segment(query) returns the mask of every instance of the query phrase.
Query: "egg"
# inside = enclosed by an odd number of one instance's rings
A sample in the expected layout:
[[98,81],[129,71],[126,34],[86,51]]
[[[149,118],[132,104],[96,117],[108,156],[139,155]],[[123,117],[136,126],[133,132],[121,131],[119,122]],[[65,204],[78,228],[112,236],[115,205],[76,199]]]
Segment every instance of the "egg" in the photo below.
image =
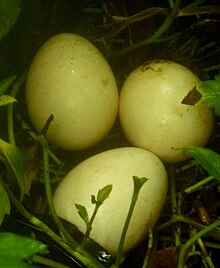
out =
[[180,64],[171,61],[163,60],[156,60],[144,63],[131,72],[126,79],[123,85],[120,96],[119,112],[120,122],[124,133],[131,145],[146,149],[157,155],[163,162],[174,163],[184,161],[190,157],[180,149],[188,146],[205,146],[209,139],[212,132],[214,120],[213,109],[200,105],[195,106],[183,104],[182,102],[184,98],[195,86],[200,80],[192,71]]
[[28,113],[33,124],[37,131],[41,132],[49,117],[53,115],[54,119],[50,123],[46,135],[49,142],[61,148],[68,150],[84,150],[98,143],[108,134],[112,127],[118,112],[118,91],[116,81],[113,73],[108,63],[104,57],[94,45],[84,38],[78,35],[70,33],[62,33],[52,37],[44,43],[35,56],[29,70],[26,83],[26,101]]
[[80,204],[86,207],[90,218],[94,209],[94,204],[91,203],[91,195],[97,195],[98,191],[107,185],[112,185],[112,190],[109,196],[100,207],[97,213],[92,226],[90,237],[100,244],[114,256],[116,255],[121,235],[131,201],[133,190],[133,176],[138,176],[139,178],[146,177],[147,180],[141,189],[139,195],[131,220],[128,230],[123,250],[123,254],[125,254],[140,243],[142,240],[146,239],[149,228],[153,228],[159,217],[167,194],[167,175],[165,167],[159,158],[150,152],[144,149],[132,147],[123,147],[109,150],[108,150],[93,156],[85,160],[71,170],[61,182],[56,189],[53,198],[55,208],[58,215],[76,226],[81,232],[85,233],[86,228],[85,224],[78,214],[75,204]]

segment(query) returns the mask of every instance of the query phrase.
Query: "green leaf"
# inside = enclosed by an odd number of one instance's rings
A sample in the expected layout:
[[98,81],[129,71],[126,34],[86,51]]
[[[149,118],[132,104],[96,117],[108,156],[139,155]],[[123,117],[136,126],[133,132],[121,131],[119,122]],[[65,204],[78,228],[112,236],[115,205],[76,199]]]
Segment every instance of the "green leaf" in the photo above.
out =
[[97,202],[101,204],[108,198],[110,193],[111,193],[112,189],[112,185],[107,185],[101,189],[99,189],[97,196]]
[[26,160],[25,156],[17,147],[12,145],[12,144],[5,142],[4,140],[0,139],[0,159],[5,159],[4,163],[6,164],[7,168],[10,168],[15,176],[20,189],[22,199],[24,192],[24,184],[25,164],[25,160]]
[[220,181],[220,155],[213,151],[205,148],[197,147],[185,147],[184,149],[183,147],[183,151],[187,153],[193,157],[206,171],[216,179],[219,181]]
[[15,80],[16,78],[16,76],[12,76],[8,77],[0,81],[0,96],[1,96],[6,93],[6,92]]
[[207,106],[212,107],[215,109],[215,113],[218,115],[220,115],[220,75],[219,75],[215,77],[215,80],[209,80],[200,82],[196,87],[196,89],[201,95],[201,99],[196,103],[198,104],[202,104]]
[[31,239],[31,238],[7,232],[3,232],[1,233],[0,234],[0,259],[5,256],[10,259],[18,259],[23,260],[28,258],[37,253],[42,254],[48,253],[47,246],[41,242],[36,240]]
[[3,186],[0,181],[0,226],[3,221],[5,214],[9,215],[10,213],[10,201],[6,191],[5,190]]
[[20,0],[1,0],[0,3],[0,40],[10,31],[16,21],[21,9],[20,6],[22,1]]
[[0,267],[15,268],[33,268],[33,266],[28,264],[29,263],[26,263],[22,260],[18,258],[11,258],[7,256],[1,256],[1,253],[0,255]]
[[8,95],[4,95],[0,96],[0,106],[4,106],[17,101],[16,100],[16,99]]
[[75,204],[76,207],[78,211],[78,213],[85,223],[87,225],[89,222],[89,218],[88,213],[85,207],[85,206],[79,204]]

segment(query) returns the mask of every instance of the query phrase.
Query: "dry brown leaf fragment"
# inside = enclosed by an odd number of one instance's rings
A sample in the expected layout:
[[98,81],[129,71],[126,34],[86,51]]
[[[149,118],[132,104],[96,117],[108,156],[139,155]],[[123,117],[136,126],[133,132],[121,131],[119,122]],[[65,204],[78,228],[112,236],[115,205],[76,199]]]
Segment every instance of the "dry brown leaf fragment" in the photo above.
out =
[[148,268],[173,268],[177,267],[177,256],[178,252],[177,247],[169,247],[164,249],[156,251],[152,251],[150,254],[148,266]]

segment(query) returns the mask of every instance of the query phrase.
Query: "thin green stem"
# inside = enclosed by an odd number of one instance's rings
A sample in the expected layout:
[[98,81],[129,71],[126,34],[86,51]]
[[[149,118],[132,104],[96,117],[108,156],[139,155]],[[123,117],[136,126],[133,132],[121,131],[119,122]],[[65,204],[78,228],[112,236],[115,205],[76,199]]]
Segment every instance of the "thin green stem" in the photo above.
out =
[[[175,176],[174,171],[175,173],[173,165],[170,165],[169,168],[170,187],[171,204],[172,214],[172,215],[181,214],[179,210],[178,212],[179,207],[177,202],[176,187]],[[175,227],[174,225],[174,227],[175,245],[178,246],[181,244],[180,233],[181,233],[180,226],[178,223]]]
[[208,255],[204,257],[204,258],[206,262],[209,266],[209,268],[215,268],[215,266],[210,256]]
[[[14,133],[14,129],[13,114],[14,103],[12,103],[7,106],[7,111],[8,129],[8,134],[9,142],[13,145],[15,146],[16,144]],[[10,92],[11,97],[16,98],[17,93],[21,86],[24,82],[26,80],[27,72],[26,70],[20,77],[21,78],[17,79],[12,88],[11,94]]]
[[188,194],[192,193],[196,191],[201,190],[202,187],[206,184],[215,179],[213,176],[210,176],[193,185],[185,189],[184,192]]
[[153,247],[153,232],[151,228],[149,230],[148,242],[148,246],[147,253],[146,253],[142,267],[143,268],[147,268],[148,264],[149,257],[152,249]]
[[139,178],[134,176],[133,178],[134,182],[134,186],[132,198],[130,206],[128,212],[123,229],[120,240],[119,244],[116,258],[115,263],[112,267],[116,268],[120,267],[120,265],[122,258],[123,247],[124,245],[125,239],[128,229],[133,212],[137,201],[140,190],[143,185],[147,180],[146,178]]
[[59,236],[44,223],[39,219],[27,211],[14,195],[6,184],[2,181],[2,183],[4,187],[7,192],[10,199],[12,203],[17,209],[27,220],[41,231],[48,235],[49,237],[74,257],[80,262],[89,268],[105,268],[102,264],[95,259],[89,254],[85,251],[77,251],[72,248],[63,238]]
[[213,264],[212,260],[207,251],[204,243],[201,237],[197,240],[197,241],[201,249],[203,256],[203,257],[205,261],[209,266],[210,268],[214,268],[214,264]]
[[202,69],[203,72],[209,72],[213,71],[220,70],[220,64],[218,64],[213,66],[207,67]]
[[32,259],[31,257],[31,262],[38,263],[36,264],[41,264],[45,266],[47,266],[51,268],[70,268],[70,267],[57,262],[51,260],[47,258],[37,255],[33,255]]
[[172,9],[174,5],[174,1],[172,0],[168,0],[170,8]]
[[186,8],[191,8],[198,7],[196,6],[203,4],[201,3],[205,2],[205,0],[196,0],[190,4],[186,7],[184,8],[188,9]]
[[39,141],[42,147],[43,155],[44,176],[45,182],[45,189],[47,200],[51,215],[52,215],[53,219],[57,226],[59,231],[63,232],[62,233],[69,243],[71,243],[71,246],[76,249],[79,245],[78,244],[67,231],[63,225],[60,219],[57,215],[53,202],[52,193],[50,182],[49,162],[49,149],[48,144],[44,136],[42,135],[40,136],[39,137]]
[[[219,243],[215,243],[207,241],[204,242],[204,243],[206,247],[220,250],[220,245]],[[170,236],[164,236],[160,235],[159,237],[158,235],[158,240],[162,242],[172,242],[173,240],[174,239]],[[183,237],[181,241],[183,242],[181,243],[185,243],[188,239],[187,239]]]
[[116,52],[113,54],[116,56],[122,56],[134,50],[139,48],[150,44],[156,41],[170,26],[175,19],[176,17],[178,8],[181,2],[181,0],[176,0],[170,13],[166,18],[162,24],[151,36],[146,39],[136,43],[128,47],[121,50],[122,51]]
[[205,228],[203,227],[205,226],[192,220],[191,219],[181,215],[173,215],[171,219],[168,221],[160,225],[156,228],[156,232],[159,232],[169,227],[174,224],[181,223],[181,222],[184,223],[191,225],[196,228],[199,229]]
[[82,247],[83,249],[86,242],[89,237],[90,233],[92,229],[92,225],[96,215],[101,204],[100,203],[96,203],[93,213],[86,227],[87,227],[82,241],[80,245],[81,249]]
[[[39,137],[39,135],[38,135],[32,131],[31,131],[29,127],[26,123],[27,122],[22,121],[22,125],[23,129],[25,129],[34,141],[38,141]],[[61,163],[61,162],[51,150],[49,148],[49,157],[53,160],[55,164],[60,165]]]
[[220,226],[220,218],[213,223],[205,227],[191,237],[181,248],[179,255],[178,264],[178,268],[183,268],[185,264],[186,258],[187,253],[190,247],[201,237],[207,234],[212,231],[219,226]]

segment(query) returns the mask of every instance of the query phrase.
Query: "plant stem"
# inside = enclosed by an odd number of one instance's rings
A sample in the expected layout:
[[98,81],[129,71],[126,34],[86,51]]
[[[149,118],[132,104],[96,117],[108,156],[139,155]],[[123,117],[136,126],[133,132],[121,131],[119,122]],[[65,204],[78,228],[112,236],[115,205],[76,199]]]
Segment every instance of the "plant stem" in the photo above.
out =
[[205,246],[203,240],[202,242],[201,236],[197,241],[201,249],[204,259],[209,266],[210,268],[214,268],[214,265],[211,258],[208,253]]
[[74,257],[80,262],[89,268],[105,268],[104,266],[93,257],[85,251],[77,251],[72,248],[63,238],[59,236],[45,224],[39,219],[27,211],[10,190],[8,186],[2,180],[2,183],[5,189],[6,190],[11,201],[18,210],[27,220],[41,231],[48,235],[49,237]]
[[[30,130],[29,126],[22,120],[20,121],[22,121],[22,125],[23,129],[25,129],[34,141],[37,141],[39,139],[39,135],[35,134],[34,132]],[[48,153],[50,158],[54,161],[55,164],[60,165],[61,163],[61,161],[55,156],[53,152],[49,149],[49,153]]]
[[115,264],[111,267],[117,268],[121,266],[120,265],[122,257],[123,248],[125,240],[131,218],[136,204],[140,190],[143,185],[147,180],[146,178],[139,178],[135,176],[133,178],[134,182],[134,186],[132,198],[131,202],[126,219],[121,236],[118,248]]
[[41,144],[43,152],[44,178],[45,176],[45,189],[48,203],[50,211],[54,221],[55,222],[57,226],[59,231],[63,234],[67,241],[75,251],[74,252],[74,256],[78,255],[77,259],[78,258],[81,262],[82,260],[82,255],[83,257],[83,262],[81,263],[88,265],[88,267],[94,267],[94,268],[98,267],[102,268],[103,266],[94,258],[87,252],[86,252],[83,247],[82,249],[76,241],[69,233],[63,225],[60,219],[57,215],[54,206],[52,197],[52,193],[50,184],[49,165],[49,149],[48,144],[46,138],[42,135],[40,136],[39,137],[39,141]]
[[213,176],[210,176],[193,185],[185,189],[184,192],[188,194],[192,193],[196,191],[201,190],[201,186],[202,187],[206,184],[215,179]]
[[200,229],[204,228],[204,225],[203,225],[192,220],[191,219],[181,215],[173,215],[171,219],[168,221],[162,224],[156,228],[156,232],[162,231],[163,230],[174,224],[182,222],[182,223],[186,223],[193,226],[194,227],[198,229]]
[[203,72],[209,72],[213,71],[220,70],[220,64],[218,64],[216,65],[207,67],[202,69]]
[[59,231],[61,231],[65,238],[70,242],[72,247],[75,249],[78,247],[78,244],[67,231],[63,225],[60,219],[57,215],[56,211],[54,207],[50,182],[49,163],[49,151],[48,144],[45,137],[42,135],[40,135],[38,139],[42,147],[43,155],[44,176],[45,182],[45,190],[47,198],[47,200],[51,215],[52,215],[53,219],[57,226]]
[[[172,210],[172,215],[176,215],[176,214],[180,215],[179,206],[177,204],[176,186],[174,171],[174,169],[173,165],[170,165],[169,168],[170,187],[171,204]],[[178,223],[175,227],[174,225],[175,244],[177,247],[181,244],[180,233],[181,233],[180,226]]]
[[96,203],[93,213],[87,225],[86,226],[87,228],[82,241],[80,245],[81,249],[82,247],[83,249],[86,242],[89,237],[90,233],[92,229],[92,225],[96,215],[101,204],[100,203]]
[[32,262],[48,266],[52,268],[70,268],[70,267],[57,262],[51,260],[47,258],[37,255],[33,255],[32,259],[31,257],[31,262]]
[[[215,243],[207,241],[204,242],[206,243],[204,243],[206,247],[220,250],[220,245],[219,243]],[[170,242],[172,243],[173,239],[171,236],[164,236],[160,235],[158,238],[159,241],[167,243],[167,242],[171,243]],[[183,237],[181,241],[184,243],[188,240],[189,239],[187,239]]]
[[142,267],[143,268],[147,268],[148,264],[149,256],[153,246],[153,233],[151,227],[149,230],[148,245],[147,253],[146,253]]
[[[14,145],[15,147],[16,143],[14,135],[14,128],[13,117],[13,113],[14,103],[12,103],[7,106],[7,110],[8,128],[8,134],[9,142],[13,145]],[[16,95],[21,86],[24,82],[26,80],[27,72],[26,70],[20,77],[21,78],[17,79],[12,88],[11,94],[11,97],[16,98]]]
[[173,0],[168,0],[170,8],[173,8],[174,4]]
[[136,43],[130,46],[125,48],[118,52],[115,52],[114,55],[117,56],[122,56],[136,49],[150,44],[156,41],[170,26],[176,17],[178,8],[181,2],[181,0],[176,0],[170,13],[166,18],[163,23],[151,36],[146,39]]
[[183,268],[185,264],[187,252],[190,247],[201,237],[204,235],[205,235],[213,230],[217,227],[220,226],[220,218],[213,223],[205,227],[191,237],[181,248],[179,255],[178,264],[178,268]]

